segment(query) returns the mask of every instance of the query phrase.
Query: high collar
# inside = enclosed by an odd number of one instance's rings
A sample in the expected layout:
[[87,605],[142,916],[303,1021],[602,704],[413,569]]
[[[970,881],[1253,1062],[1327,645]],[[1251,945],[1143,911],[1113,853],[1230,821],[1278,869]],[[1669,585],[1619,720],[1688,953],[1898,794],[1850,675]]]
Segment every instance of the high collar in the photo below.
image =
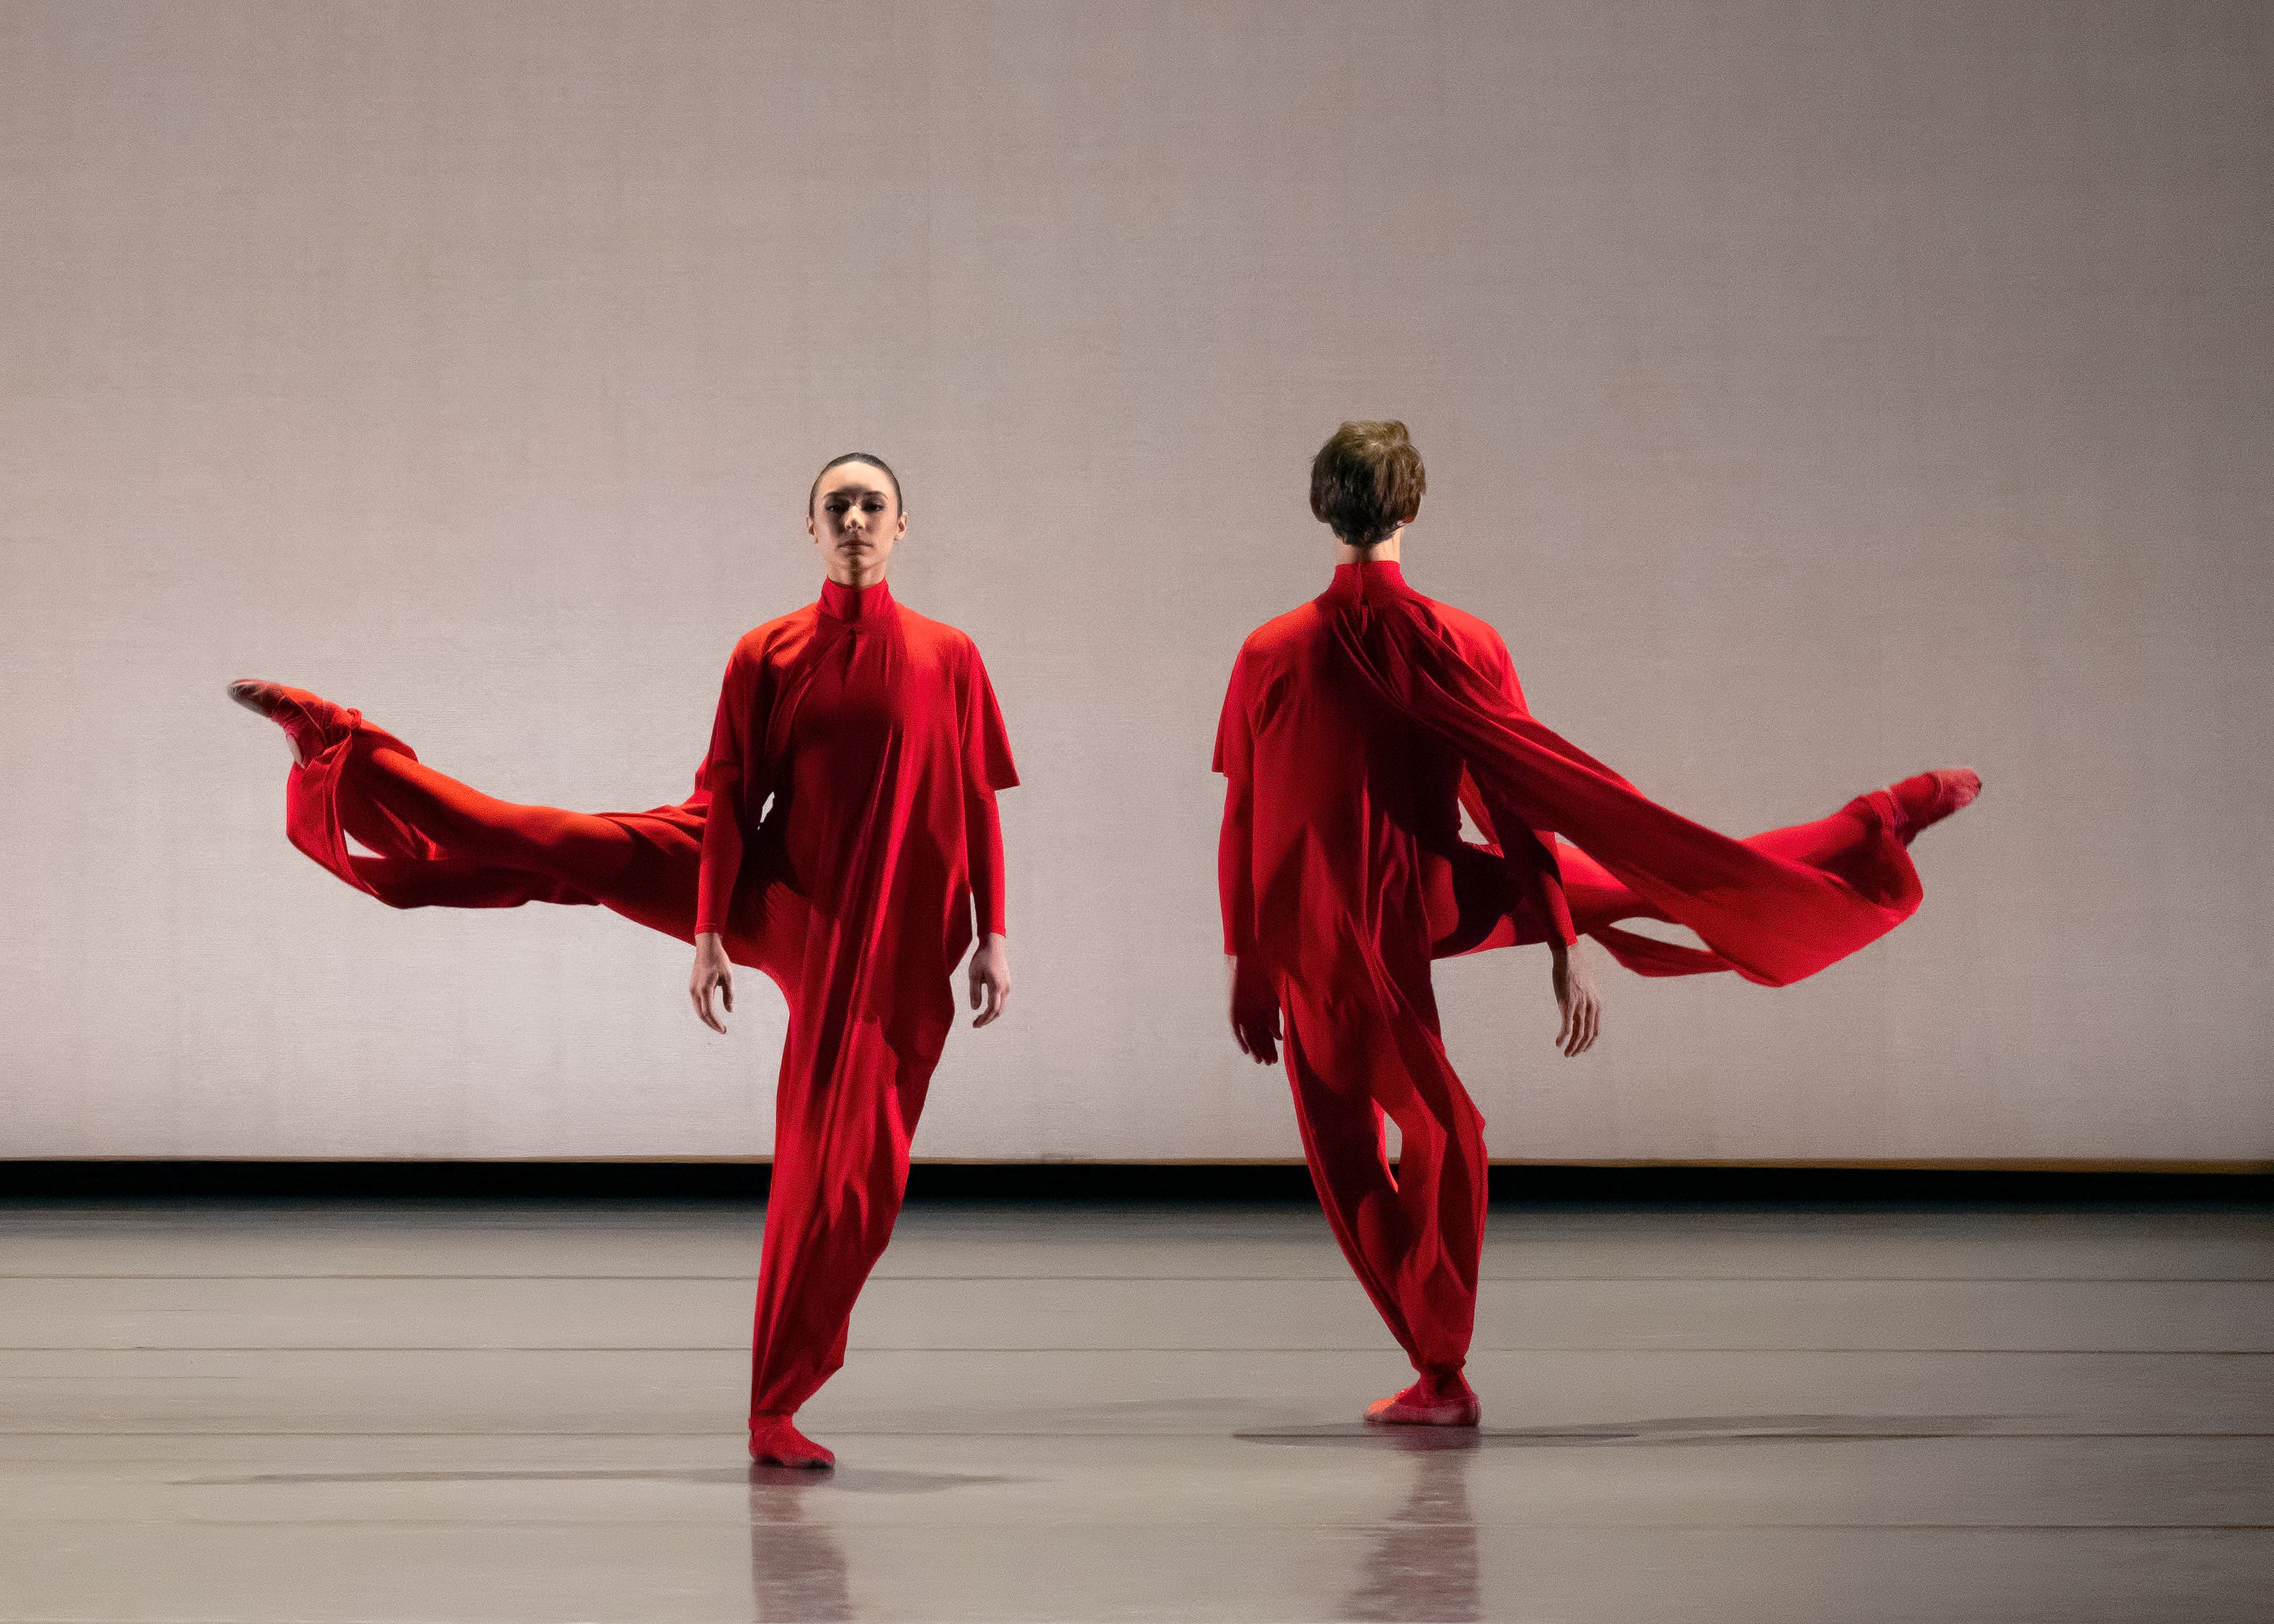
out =
[[889,613],[895,605],[888,583],[883,580],[865,588],[847,587],[826,577],[823,583],[817,606],[822,613],[840,621],[857,622],[875,620]]
[[1325,598],[1337,602],[1355,602],[1394,597],[1417,596],[1404,580],[1400,563],[1396,560],[1374,560],[1337,564]]

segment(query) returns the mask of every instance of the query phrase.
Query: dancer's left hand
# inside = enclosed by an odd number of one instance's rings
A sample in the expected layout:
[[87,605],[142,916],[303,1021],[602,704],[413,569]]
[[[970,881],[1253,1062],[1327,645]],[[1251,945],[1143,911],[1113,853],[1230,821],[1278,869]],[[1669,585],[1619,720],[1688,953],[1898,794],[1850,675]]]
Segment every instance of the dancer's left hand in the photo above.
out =
[[1567,1057],[1576,1057],[1593,1047],[1600,1033],[1601,1000],[1588,959],[1582,954],[1580,944],[1567,949],[1553,945],[1552,980],[1562,1018],[1555,1044]]
[[975,1011],[981,1011],[971,1025],[981,1028],[997,1019],[1005,1011],[1011,986],[1005,936],[991,932],[973,954],[969,963],[970,1005]]

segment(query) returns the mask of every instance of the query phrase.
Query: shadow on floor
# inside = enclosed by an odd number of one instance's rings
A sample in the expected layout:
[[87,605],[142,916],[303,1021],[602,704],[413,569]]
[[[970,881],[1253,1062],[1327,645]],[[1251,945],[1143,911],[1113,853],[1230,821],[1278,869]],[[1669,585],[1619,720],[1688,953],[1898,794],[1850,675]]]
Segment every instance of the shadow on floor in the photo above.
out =
[[738,1465],[689,1469],[530,1470],[271,1474],[170,1480],[177,1487],[296,1484],[369,1484],[647,1481],[685,1484],[771,1484],[839,1492],[881,1494],[931,1493],[959,1487],[1028,1481],[1016,1477],[842,1468],[824,1474],[787,1469]]
[[2010,1417],[1989,1416],[1913,1416],[1796,1415],[1663,1418],[1524,1429],[1385,1428],[1359,1423],[1239,1431],[1233,1435],[1242,1441],[1298,1446],[1355,1447],[1412,1452],[1499,1447],[1554,1447],[1638,1444],[1656,1446],[1765,1442],[1933,1439],[1995,1432]]

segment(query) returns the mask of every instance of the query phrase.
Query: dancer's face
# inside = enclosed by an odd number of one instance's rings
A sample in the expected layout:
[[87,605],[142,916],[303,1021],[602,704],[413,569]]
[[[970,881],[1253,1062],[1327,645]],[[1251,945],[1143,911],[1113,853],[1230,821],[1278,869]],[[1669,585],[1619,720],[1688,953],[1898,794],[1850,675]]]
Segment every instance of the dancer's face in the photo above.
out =
[[887,476],[874,465],[856,461],[831,469],[822,477],[809,511],[808,527],[829,577],[845,586],[867,586],[883,578],[892,547],[905,531],[906,520]]

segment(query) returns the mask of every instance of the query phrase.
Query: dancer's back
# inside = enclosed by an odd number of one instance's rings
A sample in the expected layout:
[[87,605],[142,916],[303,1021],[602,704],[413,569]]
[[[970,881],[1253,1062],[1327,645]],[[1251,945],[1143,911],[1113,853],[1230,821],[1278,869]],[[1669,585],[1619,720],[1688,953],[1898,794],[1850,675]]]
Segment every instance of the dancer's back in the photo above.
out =
[[1306,942],[1314,956],[1334,914],[1356,921],[1404,966],[1422,963],[1458,926],[1457,883],[1483,853],[1461,840],[1459,795],[1464,763],[1457,752],[1388,703],[1345,654],[1336,618],[1365,615],[1388,598],[1400,598],[1443,645],[1488,680],[1517,693],[1505,646],[1490,625],[1456,607],[1427,599],[1405,583],[1396,561],[1341,564],[1322,596],[1266,623],[1246,639],[1233,671],[1217,737],[1216,768],[1273,787],[1254,800],[1249,846],[1258,946],[1276,965],[1291,971],[1303,965]]

